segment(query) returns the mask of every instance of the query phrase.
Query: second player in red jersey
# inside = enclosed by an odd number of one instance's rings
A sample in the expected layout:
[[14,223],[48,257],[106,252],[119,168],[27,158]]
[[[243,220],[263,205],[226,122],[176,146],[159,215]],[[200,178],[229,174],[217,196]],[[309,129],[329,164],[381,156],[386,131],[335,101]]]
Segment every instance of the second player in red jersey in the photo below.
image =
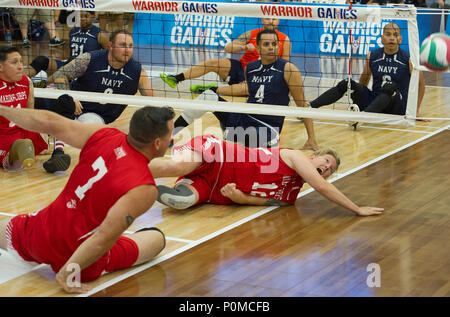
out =
[[[0,107],[23,108],[34,108],[34,104],[33,87],[30,83],[30,79],[22,74],[23,70],[22,58],[17,48],[11,47],[2,47],[0,50]],[[0,117],[0,165],[6,169],[14,169],[21,166],[26,158],[30,167],[34,162],[34,155],[39,153],[48,148],[47,142],[42,137],[39,133],[29,131],[18,126],[13,122],[1,116]],[[17,154],[22,151],[22,155]],[[12,154],[9,155],[12,148]],[[12,145],[18,141],[14,146]]]
[[165,185],[158,185],[158,201],[175,209],[185,209],[204,202],[220,204],[271,205],[293,205],[303,184],[307,183],[329,200],[361,216],[381,214],[383,208],[371,207],[360,207],[355,204],[326,179],[336,171],[340,163],[340,157],[334,150],[327,148],[316,151],[307,157],[302,151],[283,148],[250,148],[220,140],[210,135],[195,137],[185,145],[174,148],[174,156],[170,159],[158,158],[151,161],[150,168],[154,177],[167,177],[180,176],[173,188]]
[[197,204],[207,202],[218,204],[232,204],[233,200],[222,195],[221,188],[229,183],[235,183],[238,190],[255,197],[274,199],[288,203],[293,204],[304,182],[291,167],[286,165],[280,156],[280,149],[248,148],[238,144],[229,143],[220,140],[210,135],[195,137],[186,145],[174,148],[175,156],[178,151],[190,150],[197,152],[202,156],[203,163],[199,168],[189,174],[178,179],[176,184],[189,183],[199,192],[199,200]]

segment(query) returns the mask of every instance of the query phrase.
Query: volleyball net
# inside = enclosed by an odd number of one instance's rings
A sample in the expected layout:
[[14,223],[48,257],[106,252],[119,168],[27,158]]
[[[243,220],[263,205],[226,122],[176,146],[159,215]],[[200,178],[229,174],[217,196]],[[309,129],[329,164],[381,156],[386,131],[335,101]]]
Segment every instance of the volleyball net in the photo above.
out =
[[[418,95],[419,71],[419,40],[415,6],[387,7],[360,5],[286,2],[285,3],[220,1],[156,1],[134,0],[6,0],[4,6],[14,9],[46,9],[67,11],[67,24],[78,25],[80,11],[128,13],[133,24],[134,58],[141,63],[151,79],[155,97],[125,96],[113,94],[70,92],[48,88],[35,90],[35,97],[56,98],[65,92],[82,101],[99,101],[118,104],[163,106],[168,105],[178,109],[194,109],[198,110],[277,115],[337,121],[354,121],[370,123],[411,126],[415,124]],[[177,74],[209,59],[233,58],[239,60],[243,53],[224,53],[224,46],[249,30],[261,28],[263,18],[281,19],[277,30],[288,36],[291,42],[290,61],[302,72],[303,88],[306,101],[311,101],[328,89],[337,85],[341,80],[351,78],[357,82],[363,71],[364,60],[368,52],[382,46],[381,35],[385,25],[394,22],[400,27],[403,38],[400,48],[409,52],[412,68],[405,115],[397,115],[345,111],[351,102],[348,93],[336,103],[319,109],[253,104],[242,102],[219,102],[195,100],[189,89],[191,85],[214,83],[223,86],[228,85],[214,73],[209,73],[197,78],[190,79],[172,89],[160,79],[160,73]],[[29,61],[40,52],[22,50],[22,54],[30,54]],[[67,54],[67,46],[61,49],[62,55]]]

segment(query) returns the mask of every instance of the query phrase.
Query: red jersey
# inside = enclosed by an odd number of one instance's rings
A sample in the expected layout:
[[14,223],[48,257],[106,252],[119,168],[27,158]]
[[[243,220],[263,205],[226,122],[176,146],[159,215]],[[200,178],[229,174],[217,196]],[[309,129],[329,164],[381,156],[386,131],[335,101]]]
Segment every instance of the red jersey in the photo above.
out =
[[[241,63],[244,70],[245,70],[245,68],[248,63],[259,59],[260,57],[256,49],[253,51],[246,51],[240,60]],[[287,36],[283,33],[282,33],[277,30],[276,31],[276,32],[278,36],[280,48],[278,53],[278,57],[281,57],[283,53],[284,44],[286,40]],[[256,40],[257,34],[261,31],[265,29],[263,28],[259,28],[261,29],[256,29],[251,31],[250,39],[247,44],[251,43],[252,44],[253,44],[255,48],[257,47]]]
[[[5,168],[10,164],[6,162],[10,147],[18,139],[30,139],[33,143],[35,150],[35,154],[38,154],[49,147],[46,142],[39,133],[29,131],[21,128],[14,123],[9,121],[4,117],[0,116],[0,164]],[[0,79],[0,106],[3,106],[17,108],[26,108],[28,104],[29,92],[30,88],[29,85],[29,80],[26,76],[22,76],[21,80],[16,82],[11,83]]]
[[[26,108],[27,106],[29,94],[29,80],[26,76],[22,76],[22,78],[20,81],[11,83],[0,79],[0,104],[4,106],[16,108]],[[12,133],[16,130],[22,129],[16,125],[0,115],[0,134],[3,135],[6,133]]]
[[25,228],[28,234],[19,234],[24,230],[12,230],[12,246],[25,260],[50,264],[55,272],[58,272],[82,242],[95,232],[106,216],[111,207],[125,194],[130,190],[143,184],[156,184],[148,167],[149,160],[130,145],[125,134],[114,128],[103,128],[92,135],[87,142],[80,153],[79,163],[73,171],[65,187],[56,200],[47,207],[38,212],[16,217],[27,217]]
[[293,205],[303,184],[302,178],[280,158],[280,148],[248,148],[238,144],[228,143],[210,135],[194,137],[189,143],[174,149],[174,151],[189,149],[202,154],[203,164],[198,169],[186,176],[179,178],[178,183],[182,180],[194,186],[199,192],[200,197],[199,202],[208,202],[218,204],[233,204],[231,200],[221,194],[220,189],[228,183],[236,183],[236,188],[247,194],[258,197],[281,200]]

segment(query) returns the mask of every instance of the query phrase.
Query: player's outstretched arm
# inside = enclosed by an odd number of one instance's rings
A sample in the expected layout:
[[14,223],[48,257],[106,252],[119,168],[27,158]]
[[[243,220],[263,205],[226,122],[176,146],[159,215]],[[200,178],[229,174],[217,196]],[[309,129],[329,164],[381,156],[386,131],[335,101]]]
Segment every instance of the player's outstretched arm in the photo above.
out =
[[82,148],[92,134],[104,126],[95,124],[86,124],[76,121],[68,119],[50,111],[44,110],[12,108],[1,106],[0,109],[0,116],[2,116],[13,122],[22,128],[31,131],[53,135],[60,140],[76,148]]
[[299,176],[322,195],[329,200],[361,216],[377,215],[382,214],[383,208],[373,207],[361,207],[357,205],[336,188],[335,186],[324,179],[318,172],[307,157],[302,153],[298,151],[292,151],[285,157],[290,162],[289,166],[293,166]]
[[247,31],[239,36],[238,38],[229,43],[224,47],[224,51],[228,53],[237,53],[243,51],[254,51],[255,47],[251,44],[247,45],[250,39],[251,31]]
[[218,87],[216,91],[218,94],[230,96],[248,96],[248,88],[247,81],[243,81],[243,82],[231,85]]

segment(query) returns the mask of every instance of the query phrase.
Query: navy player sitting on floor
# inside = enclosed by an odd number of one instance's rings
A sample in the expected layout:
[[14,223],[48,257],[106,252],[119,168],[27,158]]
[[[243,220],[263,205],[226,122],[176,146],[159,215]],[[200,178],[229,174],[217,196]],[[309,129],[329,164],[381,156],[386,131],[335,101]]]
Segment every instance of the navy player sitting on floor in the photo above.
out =
[[[140,63],[133,58],[133,37],[127,30],[117,30],[111,34],[109,49],[83,53],[72,61],[59,69],[53,75],[55,84],[58,89],[93,92],[112,94],[119,94],[134,95],[138,90],[142,96],[153,96],[153,91],[147,74]],[[67,95],[62,95],[49,109],[71,119],[76,119],[83,122],[108,124],[116,120],[128,105],[120,104],[105,104],[97,102],[80,102]],[[55,140],[55,149],[50,159],[44,163],[44,169],[49,173],[66,170],[70,165],[70,156],[63,152],[64,143]]]
[[[231,86],[213,87],[205,84],[207,90],[197,98],[226,101],[216,94],[233,95],[240,91],[244,95],[249,95],[247,103],[271,104],[284,106],[288,106],[290,101],[289,93],[292,95],[297,106],[306,107],[302,86],[301,74],[297,67],[292,63],[278,57],[279,43],[276,31],[266,29],[258,33],[256,40],[260,59],[247,64],[245,71],[245,81]],[[222,112],[213,112],[219,120],[226,140],[243,144],[248,147],[277,147],[284,120],[284,116],[272,116],[268,115]],[[204,114],[206,111],[185,110],[175,122],[176,133]],[[315,139],[312,119],[304,119],[305,126],[308,134],[308,139],[304,145],[305,149],[318,149]]]
[[[408,92],[412,68],[409,53],[399,47],[402,41],[402,37],[400,33],[400,27],[395,23],[390,23],[385,26],[381,38],[384,47],[369,52],[366,58],[363,72],[358,83],[351,79],[351,97],[354,104],[349,106],[348,110],[404,115],[406,111]],[[340,99],[347,91],[348,80],[344,79],[336,86],[326,91],[310,103],[312,108],[317,108],[334,103]],[[425,85],[422,73],[420,71],[419,80],[419,88],[417,114],[425,91]],[[370,81],[371,76],[373,76],[372,91],[367,87]],[[355,130],[358,123],[352,123]]]
[[[163,73],[160,74],[161,79],[172,88],[176,88],[177,84],[187,79],[191,79],[200,77],[208,73],[213,72],[220,76],[222,81],[226,82],[231,85],[245,81],[244,70],[249,62],[259,59],[259,54],[256,49],[256,37],[259,32],[265,29],[276,30],[279,40],[279,49],[278,56],[286,60],[290,60],[291,42],[287,35],[277,30],[281,19],[263,18],[261,20],[263,28],[253,29],[242,34],[236,39],[225,45],[224,50],[227,53],[234,53],[245,52],[240,60],[231,58],[213,59],[206,60],[196,65],[181,73],[174,75],[170,75]],[[211,83],[207,86],[203,85],[194,85],[190,87],[191,92],[196,93],[201,93],[206,89],[213,87],[218,87],[217,83]]]
[[72,28],[69,33],[70,45],[70,56],[66,61],[55,59],[51,59],[46,56],[37,56],[24,71],[24,74],[31,78],[35,76],[41,71],[45,71],[48,77],[46,81],[35,82],[34,86],[40,88],[44,88],[49,84],[53,83],[53,79],[51,75],[58,69],[71,61],[78,56],[83,53],[101,49],[107,49],[108,47],[110,34],[101,30],[100,28],[92,24],[95,12],[81,11],[80,14],[80,26]]

